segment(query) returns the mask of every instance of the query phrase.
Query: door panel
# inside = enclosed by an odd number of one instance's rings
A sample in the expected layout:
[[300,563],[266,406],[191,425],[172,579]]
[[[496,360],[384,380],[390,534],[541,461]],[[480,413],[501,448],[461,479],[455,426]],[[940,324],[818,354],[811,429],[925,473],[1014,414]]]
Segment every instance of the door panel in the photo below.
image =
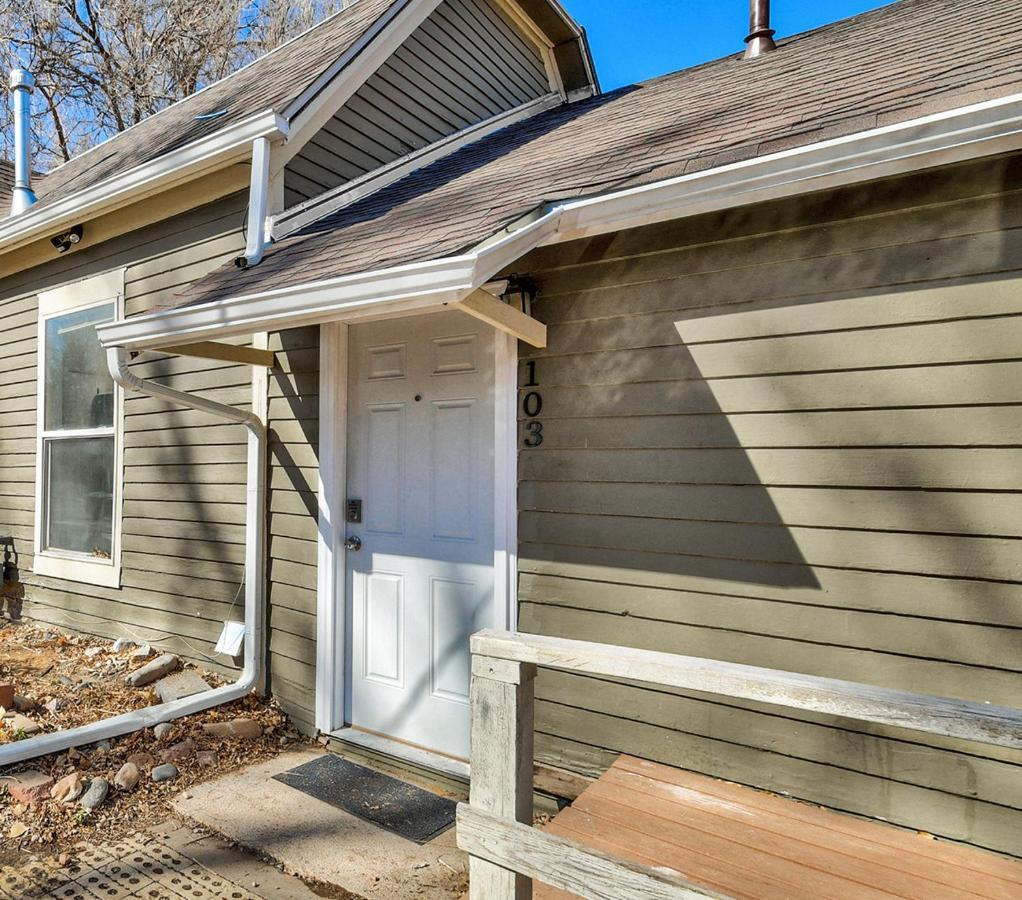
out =
[[362,500],[362,523],[348,523],[346,536],[361,538],[361,550],[347,552],[348,641],[347,720],[353,725],[454,756],[468,757],[470,655],[467,638],[476,630],[494,625],[494,335],[490,328],[454,311],[360,325],[349,328],[348,498]]

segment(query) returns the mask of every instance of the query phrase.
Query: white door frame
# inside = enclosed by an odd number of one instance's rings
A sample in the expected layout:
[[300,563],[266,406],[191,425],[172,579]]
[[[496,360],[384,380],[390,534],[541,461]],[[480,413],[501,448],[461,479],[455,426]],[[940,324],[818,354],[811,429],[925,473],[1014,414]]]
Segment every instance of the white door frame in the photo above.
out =
[[[317,644],[315,722],[317,730],[330,735],[344,728],[345,675],[347,663],[345,647],[346,574],[344,540],[345,529],[347,404],[348,392],[348,326],[344,323],[323,323],[320,328],[319,459],[320,464],[317,596]],[[517,339],[500,330],[495,330],[494,405],[494,608],[503,612],[494,627],[514,630],[517,620]],[[409,747],[407,755],[421,761],[422,752]],[[401,755],[401,745],[394,741],[394,753]],[[423,310],[412,310],[406,315],[419,315]]]

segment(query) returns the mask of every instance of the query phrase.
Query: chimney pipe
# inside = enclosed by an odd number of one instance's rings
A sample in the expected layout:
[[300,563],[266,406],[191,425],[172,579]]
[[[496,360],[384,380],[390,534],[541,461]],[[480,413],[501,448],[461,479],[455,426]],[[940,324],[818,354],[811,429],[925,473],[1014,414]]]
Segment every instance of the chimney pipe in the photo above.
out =
[[745,39],[747,46],[745,53],[745,59],[755,58],[777,49],[773,37],[775,31],[770,26],[770,0],[750,0],[750,33]]
[[14,118],[14,159],[15,179],[11,204],[11,216],[18,215],[36,202],[36,197],[31,189],[31,97],[35,84],[33,76],[28,71],[21,69],[13,69],[10,74],[9,86],[13,96]]

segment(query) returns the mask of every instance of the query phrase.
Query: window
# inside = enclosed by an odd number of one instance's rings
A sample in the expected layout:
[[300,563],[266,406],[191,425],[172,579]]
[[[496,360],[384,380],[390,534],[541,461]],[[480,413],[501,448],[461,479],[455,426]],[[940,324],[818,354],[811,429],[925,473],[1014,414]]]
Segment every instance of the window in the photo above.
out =
[[39,430],[37,472],[36,557],[34,570],[39,574],[110,586],[119,586],[117,531],[119,488],[119,397],[95,328],[117,319],[119,290],[111,295],[111,277],[101,277],[40,295],[39,364]]

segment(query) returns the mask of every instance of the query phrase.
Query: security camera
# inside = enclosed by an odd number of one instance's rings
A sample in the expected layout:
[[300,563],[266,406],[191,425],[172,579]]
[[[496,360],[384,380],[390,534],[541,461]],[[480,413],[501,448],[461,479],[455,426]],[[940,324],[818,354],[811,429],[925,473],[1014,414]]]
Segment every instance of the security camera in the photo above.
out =
[[64,253],[83,239],[83,227],[80,225],[76,225],[68,231],[51,238],[51,244],[56,248],[59,253]]

